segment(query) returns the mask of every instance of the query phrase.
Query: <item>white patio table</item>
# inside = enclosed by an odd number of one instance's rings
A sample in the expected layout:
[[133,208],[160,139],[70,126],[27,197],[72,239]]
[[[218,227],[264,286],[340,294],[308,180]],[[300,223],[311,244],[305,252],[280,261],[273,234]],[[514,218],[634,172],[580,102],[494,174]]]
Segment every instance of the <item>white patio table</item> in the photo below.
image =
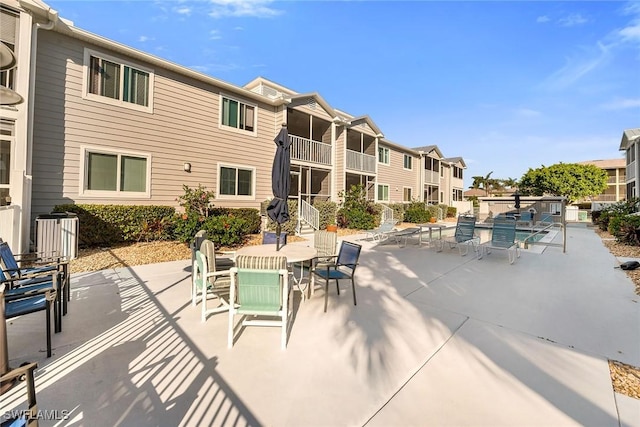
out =
[[427,223],[423,224],[417,224],[420,229],[420,234],[419,245],[422,246],[422,234],[424,229],[428,229],[429,233],[429,241],[430,246],[433,241],[433,229],[438,229],[438,240],[441,240],[442,236],[442,229],[447,228],[447,225],[443,224],[435,223]]

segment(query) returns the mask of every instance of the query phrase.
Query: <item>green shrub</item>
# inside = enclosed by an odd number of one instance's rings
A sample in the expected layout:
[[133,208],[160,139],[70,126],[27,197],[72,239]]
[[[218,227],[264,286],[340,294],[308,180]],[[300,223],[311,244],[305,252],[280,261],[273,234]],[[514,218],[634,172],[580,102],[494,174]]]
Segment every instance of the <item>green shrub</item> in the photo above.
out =
[[185,213],[190,214],[192,212],[204,217],[208,216],[210,208],[213,206],[210,201],[214,199],[215,192],[209,191],[199,183],[197,188],[193,189],[188,186],[183,184],[183,188],[184,194],[176,199],[180,206],[184,209]]
[[[288,235],[294,235],[296,230],[297,224],[297,217],[298,203],[297,199],[289,199],[287,203],[289,211],[289,220],[281,225],[281,231],[284,232],[286,231]],[[276,222],[272,220],[267,216],[267,221],[266,228],[272,231],[276,230],[277,224]],[[268,207],[268,200],[266,204]],[[266,213],[266,206],[265,211]]]
[[343,200],[342,205],[337,213],[337,225],[342,228],[363,229],[371,229],[376,227],[378,223],[379,208],[375,206],[374,202],[367,199],[366,191],[362,185],[352,185],[350,189],[339,193],[339,197]]
[[262,222],[260,215],[259,210],[254,208],[221,208],[217,207],[210,210],[209,212],[209,216],[225,216],[241,218],[245,221],[245,226],[243,230],[243,234],[255,234],[260,233]]
[[393,210],[393,218],[398,221],[400,222],[404,221],[405,204],[403,203],[389,203],[388,207]]
[[53,212],[71,212],[77,214],[79,222],[78,242],[80,247],[110,246],[125,242],[134,242],[142,240],[172,240],[175,209],[169,206],[107,205],[98,205],[88,204],[84,205],[66,204],[54,206]]
[[623,216],[612,217],[609,223],[609,232],[616,237],[617,241],[624,244],[637,246],[640,245],[636,232],[640,227],[640,216],[636,215],[627,215]]
[[313,207],[319,211],[319,228],[324,229],[330,224],[336,224],[337,205],[335,202],[322,200],[317,200],[313,202]]
[[452,218],[456,217],[457,213],[457,208],[452,206],[448,206],[446,212],[446,217],[448,218]]
[[404,214],[404,222],[417,223],[415,224],[428,222],[432,216],[431,212],[425,208],[424,202],[415,201],[406,206]]
[[242,218],[233,216],[211,216],[206,218],[202,225],[202,229],[206,231],[209,239],[213,241],[217,247],[222,246],[234,247],[243,244],[246,240],[247,234],[243,232],[247,228],[246,220]]

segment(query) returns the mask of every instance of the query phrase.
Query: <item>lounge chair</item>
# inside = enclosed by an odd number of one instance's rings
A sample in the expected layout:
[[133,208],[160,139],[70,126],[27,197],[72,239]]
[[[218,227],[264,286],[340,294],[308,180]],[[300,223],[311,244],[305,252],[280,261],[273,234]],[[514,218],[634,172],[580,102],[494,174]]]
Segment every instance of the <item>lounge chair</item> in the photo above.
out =
[[[236,302],[229,309],[228,347],[232,349],[235,336],[235,315],[243,316],[239,326],[274,326],[281,327],[281,348],[286,350],[287,338],[289,326],[290,298],[291,286],[289,286],[287,263],[287,258],[283,256],[260,256],[238,255],[236,259],[237,267],[231,268],[231,300]],[[261,319],[265,317],[278,317],[278,320]]]
[[385,220],[380,226],[374,229],[364,231],[365,235],[365,239],[370,239],[374,241],[380,242],[387,239],[391,233],[395,232],[395,227],[398,221],[395,220]]
[[[389,237],[394,239],[397,244],[402,247],[406,246],[408,239],[412,237],[418,237],[420,240],[421,232],[421,227],[409,227],[411,228],[406,228],[389,233]],[[421,242],[418,240],[418,244]]]
[[536,222],[536,226],[546,226],[550,225],[554,223],[553,216],[554,215],[550,212],[542,212],[539,221]]
[[533,227],[533,214],[530,212],[522,212],[516,222],[516,226],[522,226],[530,228]]
[[491,232],[491,241],[481,245],[479,252],[478,258],[482,259],[484,251],[487,254],[491,253],[491,249],[502,250],[506,250],[508,254],[509,263],[513,264],[516,259],[520,257],[520,251],[518,242],[515,241],[516,233],[516,223],[515,219],[509,218],[504,219],[495,219],[493,225]]
[[457,221],[456,228],[453,236],[446,237],[437,241],[436,251],[441,252],[447,244],[451,250],[452,249],[457,246],[459,250],[460,255],[465,256],[468,252],[470,244],[476,253],[480,243],[479,237],[475,235],[475,231],[476,217],[471,215],[459,215]]

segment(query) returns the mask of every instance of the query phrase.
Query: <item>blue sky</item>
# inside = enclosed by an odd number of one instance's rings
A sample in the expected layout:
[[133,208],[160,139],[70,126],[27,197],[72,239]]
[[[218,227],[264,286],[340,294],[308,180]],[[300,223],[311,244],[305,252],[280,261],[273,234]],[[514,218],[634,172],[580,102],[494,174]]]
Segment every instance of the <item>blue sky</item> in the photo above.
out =
[[46,3],[83,29],[237,85],[244,85],[259,75],[300,92],[318,92],[333,106],[356,116],[368,114],[390,141],[409,147],[437,144],[446,157],[462,156],[469,167],[465,173],[465,187],[471,186],[471,177],[491,173],[493,178],[520,178],[528,169],[557,163],[622,157],[618,150],[623,130],[640,126],[640,2],[552,1],[459,2],[411,1],[261,1],[227,0],[193,1],[54,1]]

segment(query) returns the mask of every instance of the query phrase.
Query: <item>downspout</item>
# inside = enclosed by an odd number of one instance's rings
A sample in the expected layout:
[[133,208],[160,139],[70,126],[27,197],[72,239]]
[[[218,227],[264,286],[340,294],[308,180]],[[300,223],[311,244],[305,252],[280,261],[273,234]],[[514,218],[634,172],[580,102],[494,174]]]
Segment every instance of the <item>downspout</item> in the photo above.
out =
[[27,175],[31,176],[32,166],[33,138],[34,110],[36,73],[37,44],[38,40],[37,35],[39,29],[48,30],[52,30],[58,20],[58,13],[50,8],[47,12],[47,17],[50,21],[45,24],[39,23],[34,24],[32,31],[30,60],[29,79],[28,113],[27,120],[28,124],[27,145]]
[[21,221],[23,221],[21,228],[22,235],[20,239],[23,244],[26,236],[28,245],[32,231],[31,226],[31,217],[33,194],[32,166],[33,162],[32,158],[33,154],[33,132],[35,108],[34,104],[35,98],[36,67],[37,45],[37,29],[49,30],[53,29],[58,19],[58,13],[50,9],[46,12],[48,21],[46,24],[36,23],[32,28],[29,68],[29,86],[27,113],[26,158],[25,179],[29,182],[28,197],[24,197],[24,189],[23,192],[23,200]]

